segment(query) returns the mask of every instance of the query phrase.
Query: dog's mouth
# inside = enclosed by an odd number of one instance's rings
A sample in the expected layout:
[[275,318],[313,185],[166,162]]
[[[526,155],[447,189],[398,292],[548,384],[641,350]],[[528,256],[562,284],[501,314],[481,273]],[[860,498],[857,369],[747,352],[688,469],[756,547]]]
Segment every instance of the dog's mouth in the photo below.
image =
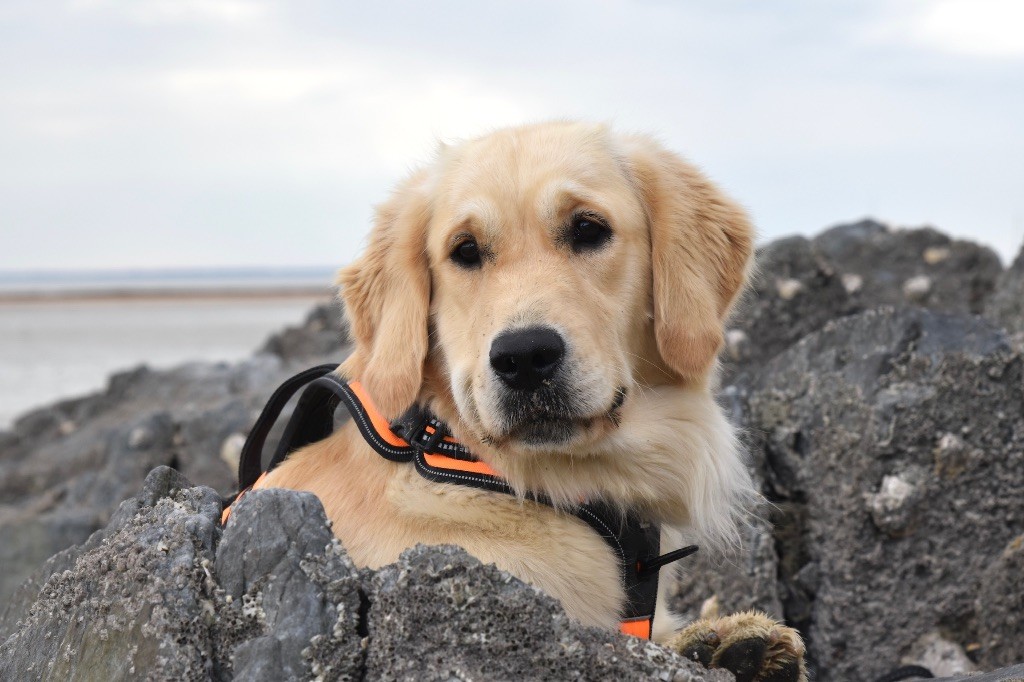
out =
[[621,420],[621,409],[627,397],[626,387],[618,387],[612,401],[607,409],[597,415],[581,416],[573,410],[566,409],[562,402],[533,398],[526,404],[518,404],[510,416],[509,427],[501,440],[511,440],[534,446],[554,446],[566,444],[601,425],[617,428]]

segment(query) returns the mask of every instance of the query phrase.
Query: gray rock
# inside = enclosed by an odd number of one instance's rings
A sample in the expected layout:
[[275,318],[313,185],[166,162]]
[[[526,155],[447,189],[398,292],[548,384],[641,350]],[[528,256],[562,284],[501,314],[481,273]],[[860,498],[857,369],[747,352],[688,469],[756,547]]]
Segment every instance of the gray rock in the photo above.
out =
[[[197,410],[184,406],[191,388],[195,390],[193,401],[202,400],[203,381],[193,367],[183,372],[154,373],[143,369],[113,377],[108,391],[94,397],[62,402],[52,408],[32,412],[15,423],[9,443],[0,452],[0,560],[6,569],[0,579],[0,604],[20,582],[52,554],[85,539],[108,521],[118,502],[130,496],[141,485],[147,471],[158,465],[176,465],[188,450],[203,448],[203,443],[186,441],[179,430]],[[209,409],[201,418],[214,420],[221,412],[204,400]],[[226,466],[219,482],[226,484],[231,478]],[[215,375],[228,372],[212,370],[208,384],[215,384]],[[76,425],[74,429],[60,427],[71,422]],[[227,400],[229,391],[224,387],[223,396]]]
[[105,541],[109,533],[125,526],[132,517],[144,507],[153,507],[159,499],[176,495],[178,491],[191,487],[191,483],[177,472],[167,467],[157,467],[147,476],[141,493],[121,503],[106,527],[92,534],[82,544],[65,549],[48,558],[29,578],[18,585],[0,613],[0,642],[12,634],[19,618],[28,613],[28,608],[36,599],[44,583],[52,576],[72,569],[77,559],[84,553],[99,548]]
[[1008,665],[1019,662],[1024,658],[1024,592],[1021,588],[1021,583],[1024,578],[1024,535],[1018,535],[1007,543],[1000,556],[979,575],[979,588],[974,606],[978,624],[976,645],[985,653],[985,661],[990,665]]
[[310,494],[280,490],[250,492],[235,507],[224,533],[219,528],[220,499],[212,489],[195,486],[165,466],[149,474],[143,493],[121,505],[110,524],[83,544],[54,557],[33,580],[36,596],[24,613],[7,613],[0,624],[11,634],[0,646],[0,679],[169,680],[194,679],[296,680],[395,679],[605,679],[727,682],[732,676],[721,671],[709,671],[653,644],[572,623],[556,601],[492,566],[484,566],[458,548],[417,547],[378,572],[356,571],[332,533],[319,501]]
[[1011,332],[1024,335],[1024,245],[1012,264],[1001,276],[994,292],[985,305],[985,315],[997,322]]
[[142,368],[114,375],[105,392],[27,413],[0,440],[0,562],[5,569],[0,576],[0,605],[5,601],[22,581],[51,555],[84,540],[109,520],[119,501],[131,496],[141,485],[147,471],[158,465],[169,465],[225,494],[235,489],[235,468],[219,456],[225,440],[235,433],[247,433],[267,397],[285,377],[304,367],[265,354],[235,365],[194,363],[161,372]]
[[[785,618],[805,633],[818,679],[863,680],[929,656],[989,669],[1024,659],[1022,575],[1024,420],[1020,353],[1024,350],[1024,251],[1005,273],[989,250],[929,230],[896,230],[865,220],[815,237],[775,241],[759,251],[761,273],[727,336],[723,400],[746,435],[755,476],[772,503],[748,528],[743,548],[722,556],[705,550],[686,561],[672,603],[691,618],[714,595],[723,613],[754,607]],[[356,572],[331,537],[318,503],[301,494],[266,491],[247,496],[217,547],[219,531],[208,527],[215,495],[165,468],[148,477],[142,494],[125,502],[151,468],[165,463],[224,493],[234,488],[233,455],[267,396],[285,376],[313,364],[344,359],[343,316],[334,304],[315,309],[303,325],[270,338],[255,358],[234,366],[193,364],[162,372],[141,368],[113,376],[107,391],[26,414],[0,440],[0,680],[51,676],[27,668],[30,649],[56,675],[70,672],[70,661],[104,652],[95,674],[114,680],[132,676],[109,661],[136,662],[155,677],[286,679],[400,678],[541,677],[548,670],[582,678],[643,676],[705,680],[656,646],[577,627],[549,599],[456,550],[416,549],[379,573]],[[126,569],[123,574],[102,567],[113,546]],[[967,313],[981,313],[1017,336],[1008,337]],[[883,303],[907,310],[863,313]],[[127,581],[151,570],[153,581]],[[990,679],[1012,679],[1017,666]],[[415,666],[433,660],[427,674]]]
[[802,237],[792,237],[775,241],[757,251],[758,270],[751,288],[732,317],[731,328],[726,337],[746,340],[723,358],[726,380],[756,368],[806,335],[820,328],[830,320],[857,312],[862,309],[844,287],[840,273],[832,262],[817,252],[810,241]]
[[[781,238],[760,249],[757,254],[758,271],[752,288],[734,315],[723,362],[726,383],[754,374],[765,362],[829,321],[881,306],[919,306],[938,311],[981,314],[1003,270],[995,252],[970,242],[953,240],[931,228],[893,230],[880,223],[866,219],[858,223],[833,227],[811,240],[800,237]],[[1000,286],[1011,292],[1013,284],[1007,283]]]
[[883,476],[878,492],[864,494],[865,502],[872,520],[877,529],[894,538],[901,537],[905,534],[913,531],[915,524],[915,518],[922,500],[924,486],[921,482],[927,474],[919,469],[909,467],[904,471],[896,474]]
[[397,564],[383,568],[373,576],[369,628],[370,643],[367,666],[369,680],[429,680],[478,679],[571,680],[732,680],[732,676],[719,671],[710,671],[656,645],[636,639],[581,626],[569,620],[557,601],[490,565],[482,565],[457,547],[433,548],[419,546],[406,552]]
[[1024,531],[1024,363],[1000,332],[975,318],[911,310],[882,310],[830,323],[769,363],[751,387],[748,422],[758,438],[768,496],[796,518],[789,541],[777,530],[782,601],[787,620],[804,631],[813,665],[821,679],[870,680],[896,666],[920,638],[936,630],[971,654],[983,669],[1019,660],[1024,644],[1016,605],[1024,595],[1014,552],[1002,567],[999,552]]
[[219,530],[220,497],[209,488],[181,488],[153,502],[152,494],[173,488],[178,476],[167,468],[154,470],[142,495],[123,504],[109,526],[86,542],[48,565],[49,576],[37,578],[38,595],[19,624],[4,627],[14,632],[0,647],[0,680],[128,680],[147,675],[154,679],[208,679],[214,653],[210,634],[213,591],[208,572]]
[[235,676],[248,680],[309,679],[318,675],[326,679],[354,679],[362,676],[364,652],[361,643],[365,630],[363,607],[365,600],[356,570],[333,535],[320,502],[313,494],[270,489],[250,492],[235,505],[217,553],[215,573],[223,590],[224,604],[219,625]]
[[866,220],[856,224],[833,227],[813,239],[815,251],[830,261],[841,275],[856,275],[861,278],[861,285],[852,295],[861,309],[883,305],[901,306],[909,302],[946,312],[982,313],[987,298],[994,290],[1002,269],[998,256],[992,250],[970,242],[954,240],[932,228],[904,229],[893,230],[877,222]]
[[937,678],[935,682],[1021,682],[1024,678],[1024,664],[1020,664],[981,674],[975,674]]
[[261,348],[261,352],[270,353],[290,362],[303,362],[329,356],[340,356],[346,353],[348,328],[340,298],[328,303],[314,307],[301,326],[288,328],[270,337]]

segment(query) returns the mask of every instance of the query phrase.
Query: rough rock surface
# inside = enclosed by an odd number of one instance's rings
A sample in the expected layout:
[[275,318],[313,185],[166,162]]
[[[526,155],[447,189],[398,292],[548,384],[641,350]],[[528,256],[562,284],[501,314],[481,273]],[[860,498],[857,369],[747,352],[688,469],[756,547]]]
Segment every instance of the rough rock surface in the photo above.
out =
[[210,487],[193,487],[179,473],[162,466],[148,476],[142,494],[122,504],[109,526],[47,564],[33,580],[37,596],[18,623],[9,613],[0,624],[11,635],[0,646],[0,679],[35,680],[303,680],[600,679],[726,682],[733,677],[721,671],[709,671],[653,644],[575,624],[568,619],[556,601],[492,566],[484,566],[457,547],[418,547],[405,553],[397,563],[376,572],[355,570],[332,533],[319,501],[310,494],[279,490],[254,491],[239,501],[225,530],[219,529],[220,498]]
[[261,348],[261,352],[267,352],[289,361],[308,360],[325,357],[334,357],[342,350],[343,342],[348,336],[348,328],[340,301],[336,300],[330,303],[317,306],[310,313],[301,326],[288,328],[270,337]]
[[320,503],[312,494],[278,490],[250,492],[236,505],[217,551],[213,574],[220,587],[224,603],[217,633],[222,641],[221,651],[230,652],[230,670],[243,680],[265,680],[302,679],[317,675],[335,679],[352,679],[361,676],[364,655],[361,642],[363,596],[357,572],[331,531]]
[[997,283],[996,289],[985,305],[985,315],[1000,324],[1006,329],[1012,333],[1024,335],[1024,245],[1010,267],[1004,272]]
[[[793,237],[776,240],[757,251],[758,270],[753,286],[735,314],[723,356],[721,399],[745,434],[759,481],[765,476],[763,445],[758,438],[763,426],[752,421],[748,405],[752,384],[771,359],[832,321],[886,305],[899,308],[922,307],[946,312],[975,313],[981,312],[1011,331],[1024,329],[1024,318],[1018,313],[1024,293],[1024,252],[1002,275],[998,259],[990,250],[968,242],[953,240],[932,229],[895,230],[871,220],[831,228],[815,238]],[[683,614],[695,618],[704,599],[718,594],[726,611],[754,608],[803,621],[808,616],[799,602],[787,598],[789,609],[784,612],[780,594],[786,591],[777,578],[780,570],[790,576],[807,562],[796,552],[778,554],[777,546],[795,546],[790,534],[801,527],[807,506],[776,499],[747,530],[742,547],[724,556],[703,552],[688,561],[676,589],[676,604]],[[929,279],[928,293],[908,297],[903,284],[916,279],[915,287]],[[799,578],[812,584],[817,578],[813,565]],[[1024,331],[1019,331],[1014,345],[1024,349]],[[770,498],[773,492],[761,485]]]
[[946,312],[981,313],[987,297],[992,293],[1002,269],[998,256],[991,249],[969,242],[952,239],[932,228],[894,230],[872,220],[865,220],[855,224],[838,226],[825,231],[813,239],[814,250],[832,263],[850,295],[862,309],[882,305],[902,306],[911,303]]
[[236,365],[193,363],[171,370],[157,371],[142,367],[114,375],[104,392],[32,411],[17,420],[10,431],[0,431],[0,566],[0,606],[26,577],[50,556],[85,539],[109,520],[118,503],[138,490],[148,470],[163,463],[226,494],[235,487],[235,470],[241,436],[248,432],[267,396],[286,376],[311,364],[342,360],[345,350],[341,329],[333,330],[334,345],[326,343],[323,320],[340,320],[337,303],[315,309],[304,326],[282,332],[289,342],[268,342],[266,347],[275,349]]
[[217,535],[220,498],[211,488],[193,488],[177,473],[167,467],[153,471],[141,495],[123,503],[107,528],[53,560],[35,578],[37,596],[20,623],[7,622],[16,614],[5,616],[2,629],[13,633],[0,647],[0,680],[132,679],[151,674],[158,679],[204,679],[214,671],[208,666],[215,656],[210,635],[213,591],[208,575]]
[[755,275],[752,287],[732,318],[733,326],[727,334],[727,346],[723,361],[726,377],[730,378],[760,364],[785,349],[804,336],[820,328],[830,320],[857,312],[859,308],[843,286],[840,275],[833,264],[815,250],[812,242],[803,237],[791,237],[778,240],[758,250],[757,257],[759,272]]
[[1020,664],[985,673],[978,674],[960,675],[947,677],[937,678],[936,682],[1021,682],[1024,678],[1024,664]]
[[[935,631],[970,655],[982,670],[1019,661],[1024,650],[1024,582],[1020,582],[1020,537],[1024,527],[1024,358],[1011,348],[1002,332],[975,317],[906,310],[881,309],[829,323],[774,359],[761,370],[746,396],[746,423],[767,496],[774,504],[774,558],[745,557],[754,571],[730,573],[732,584],[690,578],[678,601],[692,613],[704,598],[716,593],[728,612],[754,601],[772,610],[781,599],[782,614],[807,637],[812,667],[822,679],[869,680],[899,665],[920,639]],[[762,575],[773,562],[778,582],[766,585]]]
[[[966,649],[971,646],[981,667],[991,667],[1010,654],[1019,656],[1020,638],[1011,644],[981,637],[987,615],[974,609],[986,569],[994,570],[1004,546],[1024,531],[1024,382],[1021,355],[1011,352],[1002,334],[973,318],[909,311],[872,313],[831,324],[772,361],[750,398],[750,420],[762,433],[769,491],[775,499],[805,510],[792,516],[799,529],[796,546],[779,546],[780,556],[805,554],[807,562],[780,573],[784,600],[809,609],[809,647],[821,676],[843,679],[885,671],[888,656],[904,654],[913,642],[934,629]],[[1024,583],[1004,595],[1007,599],[1024,597]],[[871,651],[878,664],[867,661],[854,649]],[[1017,612],[1017,632],[1024,613]]]
[[492,566],[484,566],[460,549],[418,547],[405,553],[399,563],[382,569],[373,576],[369,628],[368,679],[392,680],[513,679],[577,680],[733,680],[732,674],[704,669],[652,643],[577,625],[569,619],[556,601]]
[[[1021,457],[1024,423],[1020,353],[1024,351],[1024,251],[1004,272],[990,250],[928,230],[893,230],[871,220],[832,229],[813,239],[797,237],[777,241],[760,249],[760,275],[727,337],[721,398],[746,435],[755,475],[771,503],[751,525],[741,549],[725,557],[704,551],[686,561],[673,601],[684,614],[695,617],[705,599],[716,595],[723,613],[753,606],[785,618],[806,634],[817,679],[869,680],[902,664],[935,661],[936,673],[952,675],[957,665],[985,670],[1024,661]],[[39,589],[52,574],[86,581],[75,564],[108,535],[138,532],[115,511],[117,501],[137,491],[147,470],[162,463],[176,466],[193,480],[228,492],[241,440],[266,397],[282,378],[306,366],[344,358],[342,313],[336,303],[314,310],[303,326],[272,336],[252,360],[234,366],[193,364],[163,373],[141,368],[114,377],[107,392],[31,412],[0,438],[0,615],[1,640],[39,595],[42,612],[58,616]],[[369,607],[378,598],[417,649],[396,661],[391,673],[438,654],[420,627],[431,619],[402,608],[415,593],[454,600],[484,586],[524,607],[529,600],[462,555],[412,554],[388,571],[354,574],[341,552],[316,547],[326,530],[296,521],[312,511],[305,503],[252,496],[251,502],[295,510],[260,546],[272,556],[239,579],[218,553],[210,570],[215,585],[190,583],[166,613],[186,613],[190,603],[211,604],[219,625],[181,650],[211,652],[216,675],[275,676],[299,669],[381,671],[384,647],[398,645],[385,632],[357,658],[348,658],[354,630],[362,642],[386,613]],[[449,674],[513,676],[526,655],[499,648],[480,649],[501,662],[450,658]],[[302,631],[287,608],[262,606],[266,592],[307,605],[313,630],[336,617],[339,628]],[[173,493],[174,518],[203,516],[186,492]],[[604,675],[602,652],[585,664],[564,651],[586,674]],[[490,646],[485,635],[449,632],[467,648]],[[305,539],[279,556],[268,549],[289,534]],[[604,648],[620,660],[638,644],[617,640]],[[558,630],[552,637],[568,647],[590,635]],[[189,540],[200,563],[211,558],[198,534]],[[41,572],[16,592],[18,584],[55,552]],[[429,580],[408,582],[409,561]],[[284,570],[295,584],[266,587]],[[1008,337],[972,316],[978,313],[1009,332]],[[229,528],[221,542],[246,542]],[[312,641],[296,663],[297,641]],[[139,510],[157,505],[152,492]]]
[[978,641],[988,644],[987,662],[992,665],[1008,665],[1020,661],[1024,653],[1024,592],[1021,585],[1024,580],[1024,535],[1018,535],[1008,542],[996,560],[984,570],[978,578],[979,586],[974,606],[978,621]]
[[812,239],[794,237],[779,239],[757,251],[758,271],[753,288],[737,311],[724,356],[725,375],[727,379],[754,369],[831,320],[880,306],[920,306],[939,311],[981,314],[988,296],[995,290],[1002,268],[998,258],[991,250],[972,243],[952,239],[931,228],[895,230],[869,219],[857,223],[833,227]]

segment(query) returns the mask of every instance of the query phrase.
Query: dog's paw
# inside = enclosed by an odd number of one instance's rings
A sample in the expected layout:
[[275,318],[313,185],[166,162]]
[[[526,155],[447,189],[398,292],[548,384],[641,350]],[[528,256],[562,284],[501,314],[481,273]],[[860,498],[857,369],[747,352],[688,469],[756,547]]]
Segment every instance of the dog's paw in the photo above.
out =
[[737,682],[806,682],[807,678],[804,662],[804,644],[798,632],[775,621],[761,612],[744,612],[723,617],[703,618],[691,624],[672,637],[665,645],[686,657],[700,662],[706,667],[724,668],[735,675]]

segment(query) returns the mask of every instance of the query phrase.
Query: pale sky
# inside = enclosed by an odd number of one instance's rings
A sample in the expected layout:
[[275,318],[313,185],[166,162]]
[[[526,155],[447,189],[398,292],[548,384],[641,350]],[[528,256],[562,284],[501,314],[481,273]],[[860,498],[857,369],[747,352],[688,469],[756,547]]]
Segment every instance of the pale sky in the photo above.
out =
[[557,117],[602,120],[622,129],[652,132],[702,167],[751,212],[763,241],[792,233],[813,234],[831,225],[870,216],[902,227],[925,224],[990,245],[1008,262],[1024,240],[1024,0],[807,0],[686,2],[565,0],[392,2],[309,0],[0,0],[0,270],[343,264],[363,245],[373,205],[416,163],[428,159],[437,141],[472,136],[496,127]]

